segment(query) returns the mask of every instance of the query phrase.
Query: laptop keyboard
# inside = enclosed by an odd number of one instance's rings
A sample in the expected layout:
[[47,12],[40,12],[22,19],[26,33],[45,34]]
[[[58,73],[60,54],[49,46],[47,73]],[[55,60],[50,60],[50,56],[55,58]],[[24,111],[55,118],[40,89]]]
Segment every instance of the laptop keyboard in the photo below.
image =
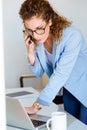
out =
[[46,124],[46,122],[45,121],[41,121],[33,119],[31,119],[32,122],[35,127],[39,127],[38,126]]

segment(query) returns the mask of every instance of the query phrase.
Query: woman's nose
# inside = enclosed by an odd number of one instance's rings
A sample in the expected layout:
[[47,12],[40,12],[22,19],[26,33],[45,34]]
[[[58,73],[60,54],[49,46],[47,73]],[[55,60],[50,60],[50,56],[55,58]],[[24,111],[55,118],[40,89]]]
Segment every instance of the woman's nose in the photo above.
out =
[[38,39],[38,33],[37,35],[34,31],[33,36],[33,38],[36,39]]

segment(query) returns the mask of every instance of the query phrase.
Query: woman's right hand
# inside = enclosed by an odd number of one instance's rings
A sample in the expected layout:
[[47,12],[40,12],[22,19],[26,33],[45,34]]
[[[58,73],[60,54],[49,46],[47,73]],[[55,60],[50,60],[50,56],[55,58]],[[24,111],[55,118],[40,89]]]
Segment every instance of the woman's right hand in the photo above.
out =
[[35,50],[35,45],[34,41],[31,41],[29,34],[25,34],[24,37],[25,43],[27,48],[28,54],[33,54]]
[[26,112],[29,114],[36,114],[38,112],[38,108],[37,110],[33,105],[30,107],[25,107]]
[[25,34],[24,37],[25,42],[27,49],[28,54],[29,62],[31,65],[34,65],[35,61],[35,54],[34,56],[35,49],[35,45],[34,41],[31,40],[29,34]]
[[28,114],[34,114],[38,112],[38,111],[42,109],[42,104],[41,106],[38,102],[34,102],[32,106],[28,107],[25,107],[25,111],[26,110]]

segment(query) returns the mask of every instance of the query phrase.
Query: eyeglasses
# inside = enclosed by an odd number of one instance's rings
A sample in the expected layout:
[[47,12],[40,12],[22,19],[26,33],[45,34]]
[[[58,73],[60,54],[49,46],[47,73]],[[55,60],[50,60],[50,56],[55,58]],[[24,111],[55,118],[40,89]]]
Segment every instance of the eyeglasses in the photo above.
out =
[[39,35],[41,35],[45,33],[45,31],[47,24],[46,24],[44,28],[37,28],[36,30],[32,30],[27,28],[24,30],[23,31],[24,34],[28,33],[29,35],[33,35],[34,33],[34,32]]

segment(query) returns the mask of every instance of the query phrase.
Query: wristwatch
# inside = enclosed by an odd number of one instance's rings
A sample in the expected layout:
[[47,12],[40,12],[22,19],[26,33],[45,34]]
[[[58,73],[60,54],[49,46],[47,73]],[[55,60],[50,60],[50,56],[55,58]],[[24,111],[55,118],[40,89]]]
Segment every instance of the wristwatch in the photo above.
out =
[[34,108],[38,110],[42,109],[42,107],[38,102],[34,102],[33,107],[34,105]]

